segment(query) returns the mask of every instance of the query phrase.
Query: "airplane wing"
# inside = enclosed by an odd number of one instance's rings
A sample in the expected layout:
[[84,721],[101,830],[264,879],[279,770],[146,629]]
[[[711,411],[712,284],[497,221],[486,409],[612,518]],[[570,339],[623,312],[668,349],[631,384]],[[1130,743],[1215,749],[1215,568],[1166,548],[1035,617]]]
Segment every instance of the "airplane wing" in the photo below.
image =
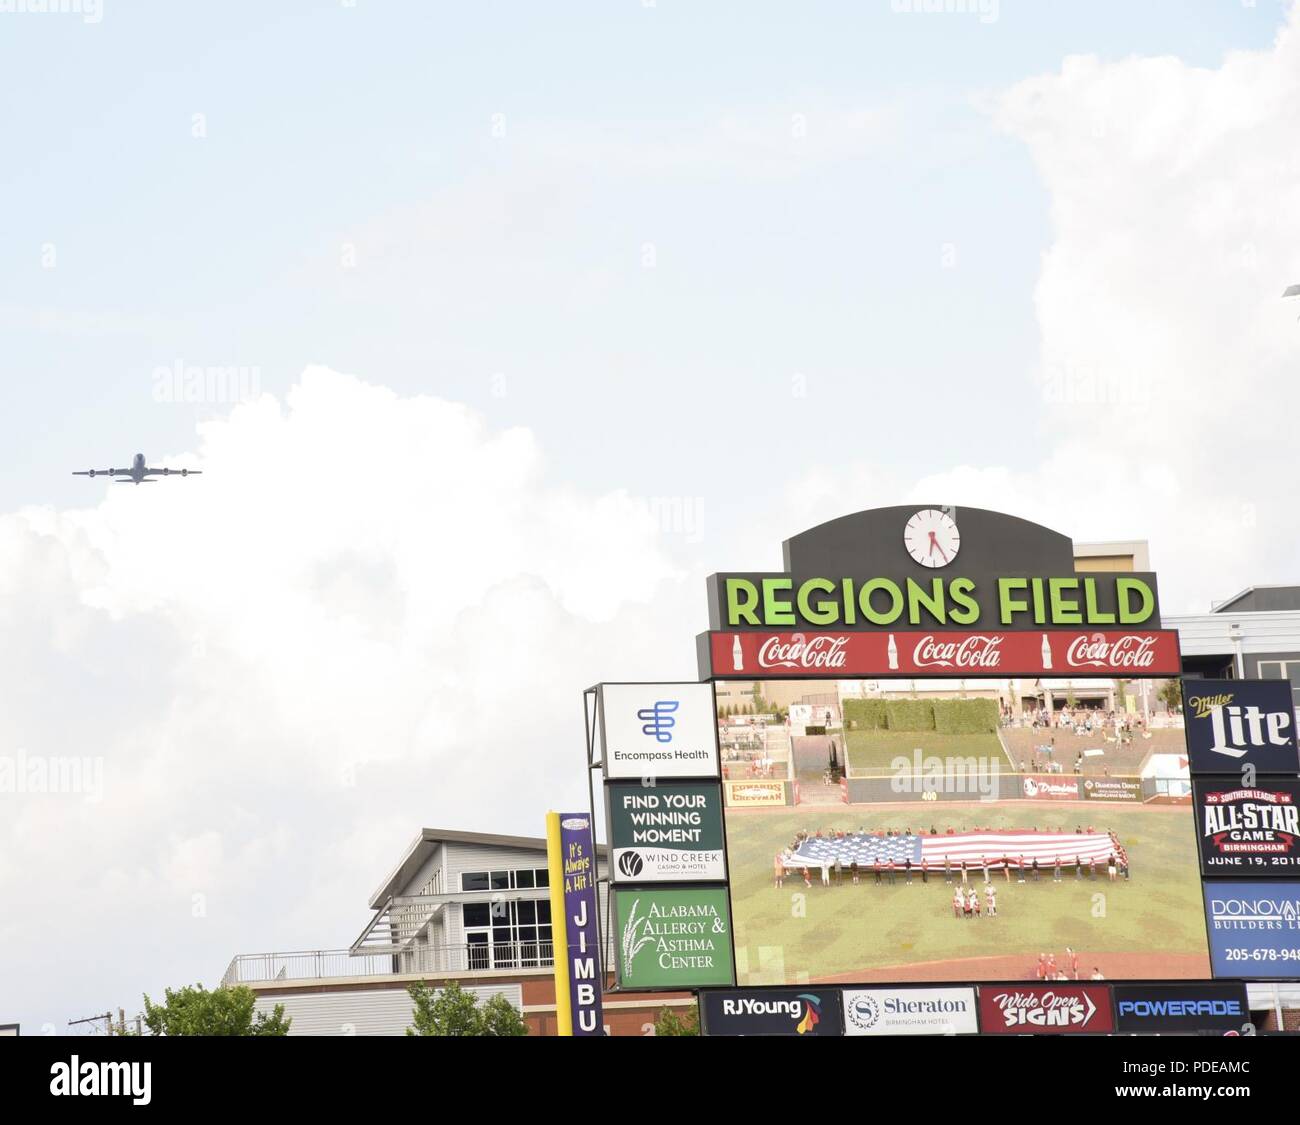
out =
[[159,468],[148,468],[144,470],[146,476],[166,476],[175,475],[179,476],[198,475],[202,475],[202,470]]
[[1284,297],[1300,296],[1300,284],[1294,284],[1287,287],[1287,288],[1282,295]]
[[104,476],[112,476],[125,474],[129,474],[129,470],[105,469],[97,469],[99,470],[78,471],[74,471],[72,475],[84,475],[89,477]]

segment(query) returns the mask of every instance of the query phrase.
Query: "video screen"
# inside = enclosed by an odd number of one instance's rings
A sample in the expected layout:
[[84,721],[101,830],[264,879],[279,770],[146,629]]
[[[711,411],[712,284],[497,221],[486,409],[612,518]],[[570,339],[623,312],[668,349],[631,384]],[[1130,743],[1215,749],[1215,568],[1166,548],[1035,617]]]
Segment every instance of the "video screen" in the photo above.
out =
[[848,981],[1069,980],[1208,977],[1210,970],[1184,730],[1169,680],[731,681],[716,684],[738,984],[747,985]]

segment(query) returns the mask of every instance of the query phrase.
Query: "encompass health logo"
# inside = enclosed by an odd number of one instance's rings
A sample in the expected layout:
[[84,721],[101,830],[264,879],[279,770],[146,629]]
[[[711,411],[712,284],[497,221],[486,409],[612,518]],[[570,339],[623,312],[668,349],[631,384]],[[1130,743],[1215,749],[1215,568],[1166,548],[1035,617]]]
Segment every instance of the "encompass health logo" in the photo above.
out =
[[642,730],[644,734],[654,737],[660,743],[670,743],[672,739],[672,728],[677,724],[673,714],[680,707],[680,700],[658,700],[651,707],[637,710],[637,718],[644,724]]

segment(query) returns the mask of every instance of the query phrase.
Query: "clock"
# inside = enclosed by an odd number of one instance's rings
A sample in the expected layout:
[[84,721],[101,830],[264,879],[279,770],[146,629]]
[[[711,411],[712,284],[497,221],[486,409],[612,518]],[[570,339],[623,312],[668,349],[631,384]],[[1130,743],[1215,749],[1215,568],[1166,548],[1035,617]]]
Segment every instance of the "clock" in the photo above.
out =
[[916,512],[907,522],[904,532],[904,544],[911,557],[920,565],[933,568],[943,567],[951,563],[959,551],[960,537],[956,522],[945,512],[931,507]]

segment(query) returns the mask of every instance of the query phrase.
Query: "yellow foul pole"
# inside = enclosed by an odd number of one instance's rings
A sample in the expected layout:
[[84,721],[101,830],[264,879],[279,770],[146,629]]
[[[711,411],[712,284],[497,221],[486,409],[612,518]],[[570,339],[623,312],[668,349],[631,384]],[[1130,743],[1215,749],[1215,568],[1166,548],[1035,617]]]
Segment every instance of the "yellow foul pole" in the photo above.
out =
[[564,861],[562,847],[560,817],[559,812],[547,811],[547,846],[554,971],[554,980],[557,1026],[557,1035],[573,1036],[567,934],[567,922],[564,899]]

